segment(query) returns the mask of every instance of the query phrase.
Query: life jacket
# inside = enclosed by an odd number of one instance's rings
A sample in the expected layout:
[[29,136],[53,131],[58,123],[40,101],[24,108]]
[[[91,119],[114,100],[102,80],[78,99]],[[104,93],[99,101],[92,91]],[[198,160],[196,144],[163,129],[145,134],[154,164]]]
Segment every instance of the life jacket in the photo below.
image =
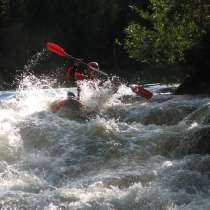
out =
[[84,80],[85,79],[85,75],[81,73],[75,71],[74,67],[71,66],[66,69],[67,75],[66,80],[71,81]]
[[74,76],[76,80],[84,80],[85,79],[85,75],[78,72],[75,72]]
[[66,79],[68,81],[73,81],[75,79],[74,74],[75,76],[75,71],[74,67],[71,66],[66,69],[67,74]]

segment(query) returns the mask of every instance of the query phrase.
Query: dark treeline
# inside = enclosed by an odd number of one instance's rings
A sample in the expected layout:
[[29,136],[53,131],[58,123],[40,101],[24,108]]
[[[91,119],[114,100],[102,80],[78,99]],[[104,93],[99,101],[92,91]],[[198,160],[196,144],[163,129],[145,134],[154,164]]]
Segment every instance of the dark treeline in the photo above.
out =
[[[98,61],[102,69],[110,73],[115,73],[125,77],[140,75],[145,79],[152,81],[158,80],[168,82],[176,82],[187,76],[189,77],[184,82],[182,88],[190,90],[187,92],[201,92],[205,90],[210,93],[210,61],[209,57],[210,53],[210,0],[114,0],[110,1],[106,0],[64,0],[60,1],[54,0],[0,0],[0,77],[1,87],[7,87],[12,85],[15,77],[25,71],[24,66],[30,57],[45,47],[47,41],[55,42],[62,46],[74,56],[85,59],[85,61]],[[54,72],[57,66],[62,65],[63,60],[55,56],[49,59],[37,67],[34,71],[35,74],[50,74]]]
[[[17,74],[20,74],[24,69],[23,67],[31,56],[45,47],[47,41],[52,41],[62,46],[74,56],[83,58],[87,61],[95,60],[99,62],[102,68],[105,68],[106,71],[121,71],[122,74],[127,65],[135,66],[131,60],[130,61],[124,49],[115,43],[116,37],[120,40],[124,40],[124,30],[130,21],[136,18],[129,8],[130,4],[145,5],[144,0],[139,4],[138,1],[118,0],[109,1],[107,0],[66,0],[59,1],[55,0],[21,0],[17,1],[13,0],[0,0],[0,61],[1,77],[5,84],[11,84]],[[52,63],[52,68],[42,67],[37,68],[35,73],[49,73],[55,69],[55,63]]]

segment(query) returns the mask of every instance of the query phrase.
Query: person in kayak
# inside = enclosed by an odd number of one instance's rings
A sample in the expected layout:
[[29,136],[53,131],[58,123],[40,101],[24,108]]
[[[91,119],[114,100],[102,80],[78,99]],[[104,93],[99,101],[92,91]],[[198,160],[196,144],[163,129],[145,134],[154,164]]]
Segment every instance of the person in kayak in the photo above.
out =
[[93,73],[96,72],[92,69],[99,70],[99,66],[97,62],[90,62],[85,66],[79,61],[77,59],[77,61],[70,65],[66,70],[67,74],[66,79],[70,84],[70,86],[76,86],[77,88],[77,100],[81,99],[80,98],[80,94],[81,90],[77,82],[85,79],[90,79],[90,80],[94,79],[95,74]]

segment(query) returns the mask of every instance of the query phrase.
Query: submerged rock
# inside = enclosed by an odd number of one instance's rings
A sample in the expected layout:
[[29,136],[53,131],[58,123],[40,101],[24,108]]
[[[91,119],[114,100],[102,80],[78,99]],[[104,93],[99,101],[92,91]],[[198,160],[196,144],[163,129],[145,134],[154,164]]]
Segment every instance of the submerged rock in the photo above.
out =
[[187,77],[183,82],[177,89],[175,92],[175,94],[200,94],[210,92],[210,88],[209,84],[208,84],[203,80],[201,80],[195,77]]
[[180,141],[179,149],[182,153],[193,154],[210,154],[210,140],[209,142],[210,136],[210,125],[196,129],[192,132],[184,137],[184,139]]

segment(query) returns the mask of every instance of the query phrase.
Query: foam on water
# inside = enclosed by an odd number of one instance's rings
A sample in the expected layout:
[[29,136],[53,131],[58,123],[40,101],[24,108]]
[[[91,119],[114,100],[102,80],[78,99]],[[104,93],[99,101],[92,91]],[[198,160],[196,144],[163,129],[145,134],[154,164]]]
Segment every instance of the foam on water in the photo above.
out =
[[[52,89],[54,82],[49,78],[38,78],[33,75],[23,76],[18,91],[1,92],[0,101],[0,209],[44,209],[48,210],[61,209],[120,209],[124,210],[133,209],[153,210],[158,209],[182,210],[195,209],[209,209],[210,165],[210,154],[202,147],[209,148],[200,144],[195,154],[189,145],[195,147],[202,140],[207,138],[209,119],[209,98],[184,96],[160,95],[160,85],[156,86],[157,91],[151,102],[145,101],[139,97],[135,97],[126,85],[122,85],[117,93],[113,94],[108,81],[106,88],[102,88],[95,83],[86,81],[80,84],[81,88],[81,100],[93,109],[99,109],[99,114],[88,120],[80,121],[64,118],[55,113],[51,113],[48,109],[49,104],[54,100],[66,97],[66,92],[70,90],[76,93],[76,89]],[[147,87],[155,90],[155,85]]]

